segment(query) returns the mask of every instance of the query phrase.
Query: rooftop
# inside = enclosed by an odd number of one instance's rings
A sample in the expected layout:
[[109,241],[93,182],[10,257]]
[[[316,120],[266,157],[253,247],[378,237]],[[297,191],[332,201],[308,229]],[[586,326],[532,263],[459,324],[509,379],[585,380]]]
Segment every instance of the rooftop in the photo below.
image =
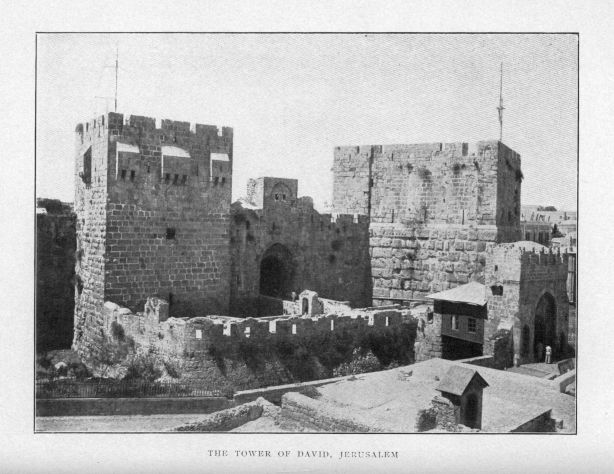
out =
[[483,387],[487,387],[488,385],[475,369],[471,369],[461,366],[452,366],[445,375],[439,384],[436,388],[438,391],[450,393],[461,397],[467,388],[476,377],[478,383],[480,383]]
[[482,306],[486,304],[485,285],[475,281],[473,281],[466,284],[458,286],[454,288],[437,293],[432,294],[427,296],[427,298],[435,300],[446,301]]
[[483,391],[483,407],[482,430],[489,432],[507,432],[551,408],[553,418],[563,420],[563,431],[575,433],[575,398],[557,391],[549,381],[530,376],[441,359],[431,359],[411,365],[390,370],[358,375],[354,380],[348,379],[317,388],[322,395],[318,401],[340,407],[346,407],[348,411],[371,419],[374,425],[388,432],[413,432],[417,411],[427,407],[434,396],[440,395],[436,388],[451,367],[455,366],[478,372],[488,385]]

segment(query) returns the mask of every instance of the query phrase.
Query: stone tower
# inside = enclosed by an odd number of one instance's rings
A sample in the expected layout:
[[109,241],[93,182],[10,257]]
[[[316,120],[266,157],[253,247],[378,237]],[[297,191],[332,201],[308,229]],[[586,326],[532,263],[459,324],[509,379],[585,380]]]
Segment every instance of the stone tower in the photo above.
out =
[[520,236],[520,199],[522,175],[520,167],[520,156],[499,141],[493,140],[474,143],[443,143],[336,147],[334,154],[334,170],[333,208],[336,213],[367,214],[370,221],[370,245],[374,304],[378,305],[423,299],[427,294],[441,291],[475,280],[483,282],[486,248],[496,243],[517,241]]
[[85,356],[95,352],[101,341],[102,308],[105,301],[111,301],[134,310],[141,308],[148,296],[158,296],[169,301],[171,315],[186,316],[229,311],[229,232],[232,174],[233,132],[231,128],[197,124],[192,129],[189,122],[162,120],[158,127],[154,118],[131,116],[125,120],[120,113],[109,113],[76,127],[75,208],[77,219],[76,290],[73,347]]

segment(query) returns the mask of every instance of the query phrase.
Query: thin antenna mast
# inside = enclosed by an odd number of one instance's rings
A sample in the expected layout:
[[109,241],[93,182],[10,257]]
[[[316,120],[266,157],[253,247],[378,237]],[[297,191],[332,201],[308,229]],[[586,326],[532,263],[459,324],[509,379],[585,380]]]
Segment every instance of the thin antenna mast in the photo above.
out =
[[503,110],[505,109],[503,105],[502,89],[503,73],[503,64],[501,61],[500,76],[500,89],[499,106],[497,107],[500,126],[500,134],[499,141],[502,141],[503,119]]
[[115,72],[115,102],[114,100],[115,110],[113,111],[117,112],[117,99],[118,79],[118,45],[116,48],[116,53]]

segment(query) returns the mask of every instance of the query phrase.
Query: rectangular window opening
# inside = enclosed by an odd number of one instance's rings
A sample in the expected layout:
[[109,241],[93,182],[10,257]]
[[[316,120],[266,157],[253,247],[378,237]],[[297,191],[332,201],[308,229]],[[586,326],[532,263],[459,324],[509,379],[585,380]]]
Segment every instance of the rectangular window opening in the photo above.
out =
[[454,315],[452,317],[452,330],[458,331],[459,329],[459,325],[458,316]]
[[130,173],[130,181],[134,182],[133,181],[135,180],[136,172],[135,170],[131,170]]
[[471,333],[476,333],[477,331],[477,323],[476,319],[472,318],[468,318],[468,332]]
[[179,175],[177,174],[174,175],[173,184],[176,185],[178,183]]
[[196,331],[196,339],[202,339],[202,330],[198,329]]
[[124,180],[125,180],[126,176],[127,170],[123,169],[121,171],[121,179]]
[[167,185],[170,181],[170,175],[171,174],[167,173],[165,175],[165,182]]
[[166,239],[169,240],[174,240],[176,235],[176,229],[170,227],[166,229]]
[[183,175],[182,177],[181,184],[184,185],[186,184],[187,180],[187,175]]

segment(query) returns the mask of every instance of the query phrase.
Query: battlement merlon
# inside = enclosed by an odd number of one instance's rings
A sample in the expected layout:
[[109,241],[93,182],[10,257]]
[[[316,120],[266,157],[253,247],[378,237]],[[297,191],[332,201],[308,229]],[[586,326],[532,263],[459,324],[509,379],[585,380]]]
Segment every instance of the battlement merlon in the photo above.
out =
[[100,127],[111,131],[109,135],[121,135],[125,126],[143,132],[149,132],[153,135],[167,135],[170,141],[176,136],[189,135],[201,137],[212,137],[223,138],[232,142],[233,134],[233,128],[224,126],[220,128],[214,125],[210,125],[165,119],[160,120],[160,127],[155,126],[158,121],[154,118],[135,115],[130,115],[124,121],[124,113],[109,112],[108,114],[102,115],[76,126],[75,132],[82,135]]

